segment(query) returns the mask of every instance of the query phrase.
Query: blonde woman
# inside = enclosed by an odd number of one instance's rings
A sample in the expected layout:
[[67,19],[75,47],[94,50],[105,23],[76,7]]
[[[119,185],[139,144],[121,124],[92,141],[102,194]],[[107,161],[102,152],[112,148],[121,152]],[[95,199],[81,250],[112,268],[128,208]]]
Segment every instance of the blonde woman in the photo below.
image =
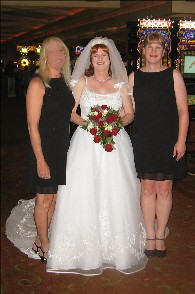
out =
[[[60,38],[54,37],[49,37],[43,41],[40,58],[40,67],[37,73],[31,80],[27,91],[26,102],[28,127],[30,136],[31,145],[29,154],[28,175],[28,184],[29,192],[36,194],[34,213],[34,218],[37,230],[37,237],[32,247],[33,251],[39,255],[43,262],[46,258],[46,253],[49,247],[48,230],[52,217],[54,211],[56,196],[58,185],[66,185],[66,155],[69,145],[69,125],[71,112],[74,105],[74,99],[69,87],[70,73],[70,65],[69,52],[67,48]],[[9,220],[7,223],[7,234],[9,239]],[[17,235],[14,240],[10,239],[17,244]],[[18,247],[21,245],[14,244]]]

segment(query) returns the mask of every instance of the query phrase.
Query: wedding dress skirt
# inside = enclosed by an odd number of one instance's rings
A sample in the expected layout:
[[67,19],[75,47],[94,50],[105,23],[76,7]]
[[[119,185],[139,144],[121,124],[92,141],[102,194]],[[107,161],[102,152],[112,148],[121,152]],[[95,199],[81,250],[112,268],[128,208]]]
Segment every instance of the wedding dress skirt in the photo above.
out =
[[47,263],[47,272],[56,272],[77,273],[87,275],[100,274],[104,268],[113,268],[125,273],[131,273],[139,271],[145,267],[147,260],[143,252],[144,250],[146,236],[140,208],[140,182],[135,171],[133,155],[131,143],[128,135],[123,128],[115,139],[116,145],[116,149],[110,153],[106,152],[99,144],[95,144],[91,134],[78,127],[72,139],[68,155],[67,168],[67,186],[59,186],[56,206],[51,228],[49,257]]

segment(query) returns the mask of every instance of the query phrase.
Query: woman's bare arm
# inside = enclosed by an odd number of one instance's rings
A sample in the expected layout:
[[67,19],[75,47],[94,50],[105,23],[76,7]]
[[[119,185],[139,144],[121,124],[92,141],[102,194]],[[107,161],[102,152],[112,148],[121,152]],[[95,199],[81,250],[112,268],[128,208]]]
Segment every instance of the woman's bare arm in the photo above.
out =
[[75,101],[75,105],[72,111],[71,117],[71,121],[76,124],[82,126],[83,126],[85,122],[81,116],[76,113],[78,106],[80,103],[80,98],[85,87],[86,82],[84,77],[81,77],[76,85],[73,89],[73,94]]
[[[134,72],[132,72],[129,77],[129,87],[132,91],[133,93],[134,81]],[[131,98],[134,111],[135,113],[135,103],[134,99],[133,94],[132,92]]]
[[132,122],[134,118],[134,114],[133,107],[132,103],[131,98],[128,93],[128,89],[126,88],[122,88],[122,94],[123,104],[124,116],[122,118],[123,126],[125,126]]
[[38,175],[41,177],[46,178],[50,178],[50,174],[49,169],[45,161],[44,155],[42,150],[40,134],[38,129],[41,112],[43,101],[43,97],[45,93],[45,91],[44,87],[40,78],[37,77],[32,79],[29,85],[27,92],[26,98],[27,120],[30,139],[32,146],[37,162],[37,167]]
[[185,146],[187,134],[189,122],[189,116],[187,100],[187,94],[185,85],[182,77],[180,72],[178,70],[174,70],[173,72],[174,84],[174,89],[176,98],[176,102],[178,111],[179,119],[179,126],[178,139],[174,147],[173,154],[174,157],[175,155],[178,161],[184,154],[186,149],[186,144]]

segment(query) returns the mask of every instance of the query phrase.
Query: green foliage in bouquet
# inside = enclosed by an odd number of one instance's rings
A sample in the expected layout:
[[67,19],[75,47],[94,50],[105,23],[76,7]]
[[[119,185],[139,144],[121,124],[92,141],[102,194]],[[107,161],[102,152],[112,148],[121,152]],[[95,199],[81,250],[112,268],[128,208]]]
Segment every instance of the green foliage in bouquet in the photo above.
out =
[[89,113],[87,116],[86,124],[81,127],[85,130],[91,133],[94,137],[94,142],[96,143],[100,143],[107,152],[110,152],[115,149],[114,144],[115,144],[114,140],[114,136],[118,135],[119,132],[123,125],[120,115],[120,111],[117,111],[105,105],[100,106],[98,105],[91,108]]

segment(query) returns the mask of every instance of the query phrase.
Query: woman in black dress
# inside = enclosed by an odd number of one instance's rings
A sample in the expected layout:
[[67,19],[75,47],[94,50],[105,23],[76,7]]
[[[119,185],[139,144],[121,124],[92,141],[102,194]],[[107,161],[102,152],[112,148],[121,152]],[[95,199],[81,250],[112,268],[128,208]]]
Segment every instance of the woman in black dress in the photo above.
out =
[[[165,50],[165,41],[160,35],[153,33],[147,36],[144,42],[143,54],[145,54],[146,66],[132,73],[129,78],[129,83],[133,90],[133,97],[135,109],[135,118],[132,127],[132,131],[131,135],[135,159],[135,164],[138,176],[141,180],[141,204],[147,231],[147,240],[145,254],[149,257],[157,256],[162,257],[166,256],[166,251],[164,242],[165,234],[165,228],[167,224],[172,205],[172,186],[173,180],[184,178],[186,171],[185,160],[184,156],[186,148],[185,144],[188,127],[188,110],[186,89],[181,75],[179,71],[162,65],[162,60]],[[157,227],[155,230],[155,215],[157,219]]]
[[48,251],[49,244],[48,235],[48,228],[51,221],[55,206],[55,202],[58,185],[62,185],[66,184],[66,156],[69,145],[69,125],[71,112],[74,105],[74,99],[69,87],[70,73],[70,67],[69,52],[62,40],[56,37],[51,37],[44,40],[41,48],[40,63],[40,67],[37,74],[32,78],[28,88],[26,99],[27,115],[28,126],[31,144],[29,159],[28,174],[28,185],[30,193],[36,193],[36,200],[34,214],[35,221],[37,229],[37,237],[32,249],[40,255],[42,262],[47,255],[43,255]]

